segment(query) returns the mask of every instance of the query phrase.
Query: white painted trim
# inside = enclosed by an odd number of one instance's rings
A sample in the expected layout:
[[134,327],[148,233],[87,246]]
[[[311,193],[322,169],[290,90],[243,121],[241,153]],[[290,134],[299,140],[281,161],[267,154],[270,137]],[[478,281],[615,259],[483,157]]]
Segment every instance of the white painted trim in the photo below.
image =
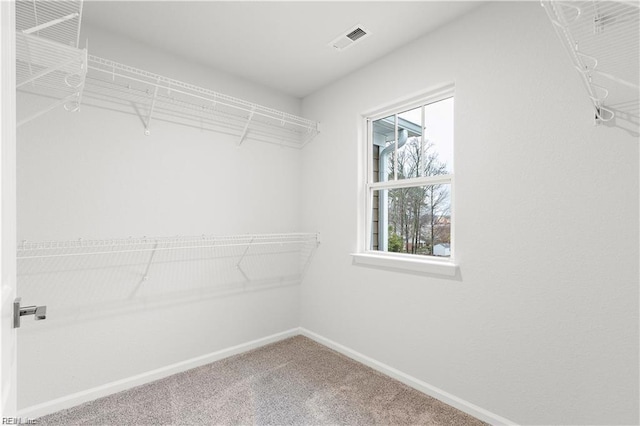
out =
[[300,329],[294,328],[289,330],[278,333],[208,354],[153,370],[69,395],[19,410],[18,417],[25,418],[35,418],[84,403],[157,380],[204,365],[272,343],[298,335]]
[[405,271],[419,273],[439,275],[454,277],[458,269],[458,265],[449,260],[440,260],[431,256],[409,255],[394,253],[363,252],[365,253],[352,253],[353,263],[359,266],[366,266],[392,270],[401,272]]
[[409,178],[392,181],[385,181],[370,183],[366,186],[370,190],[395,189],[430,185],[445,184],[452,184],[453,175],[449,174],[437,175],[413,178]]
[[480,407],[409,375],[347,347],[342,345],[302,327],[300,327],[300,334],[309,338],[346,356],[370,367],[407,385],[417,390],[441,401],[464,412],[492,425],[516,425],[516,423]]
[[[452,268],[448,265],[443,268],[438,264],[432,266],[430,262],[401,261],[385,259],[378,261],[366,251],[371,250],[372,228],[373,194],[374,190],[392,189],[441,184],[450,184],[450,210],[451,220],[450,231],[451,255],[450,259],[454,259],[455,231],[455,175],[451,174],[377,182],[373,182],[373,162],[371,145],[372,131],[372,122],[394,114],[420,107],[422,108],[422,116],[424,120],[424,106],[455,97],[455,83],[451,82],[447,84],[426,90],[408,97],[403,98],[361,114],[360,118],[364,131],[358,137],[360,156],[365,159],[366,169],[360,176],[364,183],[366,198],[360,199],[357,206],[359,230],[359,237],[357,243],[358,253],[354,255],[354,264],[421,273],[431,273],[450,276],[455,276],[457,272],[457,265]],[[398,124],[396,119],[395,126],[395,137],[396,151],[398,148]],[[454,137],[455,133],[455,104],[454,106]],[[454,157],[452,166],[456,166]],[[366,220],[361,224],[363,216]],[[455,145],[455,136],[453,143]]]
[[417,93],[404,97],[395,100],[380,106],[371,109],[361,114],[364,119],[368,118],[372,121],[386,117],[396,112],[406,111],[417,107],[423,105],[434,103],[455,96],[455,83],[451,82],[443,85],[431,87]]
[[13,303],[17,294],[16,269],[16,121],[15,24],[15,2],[0,0],[0,143],[0,190],[2,202],[0,208],[0,275],[1,279],[0,298],[0,417],[5,418],[15,417],[17,405],[17,330],[13,328]]
[[23,418],[35,418],[68,408],[157,380],[204,365],[297,335],[303,335],[346,356],[372,368],[417,390],[490,424],[497,425],[517,425],[516,423],[466,401],[449,393],[349,348],[302,327],[295,328],[228,348],[123,379],[19,410],[17,416]]

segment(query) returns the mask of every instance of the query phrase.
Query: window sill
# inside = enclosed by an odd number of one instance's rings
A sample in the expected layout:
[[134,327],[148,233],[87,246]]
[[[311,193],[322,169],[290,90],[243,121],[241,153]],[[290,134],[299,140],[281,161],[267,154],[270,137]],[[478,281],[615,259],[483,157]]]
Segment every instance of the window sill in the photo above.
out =
[[406,272],[430,274],[453,277],[457,274],[458,266],[450,260],[438,260],[430,258],[424,258],[412,255],[390,254],[383,254],[368,252],[362,253],[352,253],[353,263],[359,266],[367,266]]

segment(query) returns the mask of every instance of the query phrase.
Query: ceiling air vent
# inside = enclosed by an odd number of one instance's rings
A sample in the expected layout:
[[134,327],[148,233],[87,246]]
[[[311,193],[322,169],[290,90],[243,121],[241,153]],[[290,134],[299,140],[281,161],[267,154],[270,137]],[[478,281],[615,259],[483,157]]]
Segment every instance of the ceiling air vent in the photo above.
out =
[[370,32],[366,30],[360,25],[352,28],[328,44],[330,46],[340,51],[346,49],[370,34]]

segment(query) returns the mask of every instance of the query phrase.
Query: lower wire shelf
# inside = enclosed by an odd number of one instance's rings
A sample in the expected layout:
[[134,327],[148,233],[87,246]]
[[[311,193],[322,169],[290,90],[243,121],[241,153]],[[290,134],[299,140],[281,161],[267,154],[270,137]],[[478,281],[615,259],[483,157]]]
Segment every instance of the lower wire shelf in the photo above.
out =
[[97,240],[50,241],[36,242],[23,241],[18,243],[17,254],[18,282],[23,298],[27,299],[55,301],[57,309],[76,315],[79,307],[99,310],[109,305],[122,306],[122,302],[159,301],[170,303],[183,299],[191,299],[252,290],[257,290],[300,283],[320,241],[319,233],[283,233],[279,234],[251,234],[226,236],[152,237]]
[[60,241],[54,241],[32,242],[24,240],[18,244],[17,259],[26,259],[63,257],[158,251],[209,249],[231,247],[240,247],[249,248],[253,246],[296,245],[319,244],[319,233],[278,233],[276,234],[248,234],[225,236],[214,236],[210,235],[192,236],[123,238],[117,239],[83,239]]

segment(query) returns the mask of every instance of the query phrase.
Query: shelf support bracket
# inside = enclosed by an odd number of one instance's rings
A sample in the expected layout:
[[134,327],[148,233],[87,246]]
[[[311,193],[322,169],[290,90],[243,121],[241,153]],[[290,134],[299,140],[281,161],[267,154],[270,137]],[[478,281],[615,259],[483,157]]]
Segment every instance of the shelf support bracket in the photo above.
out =
[[159,242],[156,240],[150,256],[147,263],[144,273],[141,279],[128,297],[131,298],[137,293],[143,282],[147,281],[149,277],[150,268],[158,248]]
[[159,79],[157,79],[155,87],[152,101],[147,118],[145,124],[145,130],[144,132],[147,137],[151,134],[150,129],[150,122],[153,112],[157,98],[159,83]]
[[255,110],[254,106],[251,111],[246,124],[240,136],[239,143],[238,141],[238,146],[240,146],[244,140],[246,136],[249,126],[254,115]]
[[312,141],[319,133],[320,131],[320,127],[319,123],[316,123],[315,128],[308,127],[307,131],[308,135],[306,137],[303,141],[301,145],[301,149],[302,148]]
[[255,237],[252,237],[242,254],[236,265],[238,267],[239,267],[246,255],[249,250],[255,239]]
[[[83,55],[82,57],[83,61],[82,68],[82,81],[79,87],[78,85],[77,100],[76,99],[77,108],[73,111],[79,111],[85,86],[86,82],[86,76],[88,68],[88,51],[86,47],[83,51]],[[88,46],[88,40],[87,43]]]

